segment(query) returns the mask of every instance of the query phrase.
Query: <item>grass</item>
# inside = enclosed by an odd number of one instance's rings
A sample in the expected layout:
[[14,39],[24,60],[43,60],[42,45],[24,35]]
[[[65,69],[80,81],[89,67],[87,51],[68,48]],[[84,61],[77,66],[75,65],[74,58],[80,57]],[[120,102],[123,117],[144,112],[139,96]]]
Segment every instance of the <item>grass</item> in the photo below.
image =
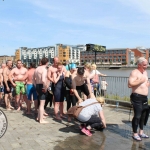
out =
[[[117,95],[109,95],[107,94],[105,98],[113,100],[119,100],[123,101],[130,102],[130,97],[127,96],[121,97],[120,96],[116,94]],[[150,100],[149,98],[148,103],[150,106]]]

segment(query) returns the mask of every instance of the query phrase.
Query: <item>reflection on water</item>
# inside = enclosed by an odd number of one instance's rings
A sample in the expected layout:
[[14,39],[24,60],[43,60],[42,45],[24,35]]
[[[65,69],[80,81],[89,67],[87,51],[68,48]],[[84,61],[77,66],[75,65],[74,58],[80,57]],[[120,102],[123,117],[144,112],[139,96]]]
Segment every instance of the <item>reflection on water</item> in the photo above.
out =
[[133,143],[131,149],[132,150],[149,150],[150,148],[150,142],[143,141],[137,142],[138,141],[133,141]]
[[70,150],[74,149],[78,150],[76,149],[83,150],[81,149],[92,150],[105,150],[105,140],[106,138],[104,134],[100,132],[99,131],[99,136],[97,137],[98,136],[94,137],[96,136],[89,137],[84,135],[71,136],[73,137],[66,138],[66,140],[59,143],[58,144],[54,149],[55,150],[61,149]]
[[[82,134],[78,126],[78,124],[74,123],[67,126],[63,126],[63,127],[59,129],[59,132],[63,132],[64,135],[69,133],[70,132],[77,134],[74,136],[67,137],[66,139],[62,141],[58,141],[58,143],[55,147],[54,150],[80,150],[84,149],[89,150],[150,150],[150,139],[142,139],[142,141],[140,142],[135,141],[132,137],[132,125],[130,121],[128,119],[128,115],[123,117],[125,119],[121,119],[122,123],[118,124],[117,121],[118,120],[116,115],[115,114],[121,115],[121,112],[128,112],[127,110],[123,110],[117,111],[117,113],[112,109],[113,110],[109,112],[112,114],[108,117],[112,116],[113,119],[116,120],[116,123],[107,123],[107,128],[102,132],[93,130],[92,133],[93,134],[91,137],[85,136],[87,135]],[[148,135],[150,135],[150,120],[148,120],[148,122],[146,126],[144,128],[144,132]]]

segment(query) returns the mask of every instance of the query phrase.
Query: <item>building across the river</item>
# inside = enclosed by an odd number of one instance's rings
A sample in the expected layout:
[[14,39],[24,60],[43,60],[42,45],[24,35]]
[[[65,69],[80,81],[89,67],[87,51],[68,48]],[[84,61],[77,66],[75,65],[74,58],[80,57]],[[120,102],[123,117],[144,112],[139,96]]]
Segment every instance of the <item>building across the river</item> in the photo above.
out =
[[4,56],[0,56],[0,64],[8,62],[7,61],[7,60],[11,60],[13,63],[15,59],[15,56],[11,56],[3,55]]
[[[135,64],[138,58],[141,57],[145,57],[148,61],[149,57],[149,50],[145,48],[139,47],[135,48],[120,48],[108,49],[107,48],[105,53],[97,52],[96,55],[96,64],[103,65],[130,65]],[[80,55],[81,56],[80,59],[81,64],[84,64],[86,62],[94,63],[95,61],[95,52],[89,51],[82,51]]]
[[[95,63],[95,52],[90,51],[86,51],[86,46],[84,45],[75,45],[59,44],[54,45],[56,46],[51,46],[35,48],[20,47],[20,48],[16,50],[15,55],[15,61],[19,59],[21,59],[23,63],[29,66],[30,62],[34,62],[36,65],[37,66],[42,58],[45,57],[47,57],[49,59],[49,63],[53,63],[53,59],[56,55],[59,58],[60,62],[64,63],[62,64],[69,63],[75,63],[83,65],[86,62]],[[139,47],[135,48],[120,48],[106,49],[106,51],[105,53],[97,52],[96,55],[96,64],[101,65],[135,65],[138,58],[143,56],[144,57],[150,62],[149,58],[150,52],[149,54],[150,49],[147,49],[143,47]]]
[[37,65],[35,66],[39,65],[40,61],[43,57],[45,57],[49,59],[49,63],[53,63],[53,59],[56,55],[59,59],[61,63],[62,62],[64,64],[68,62],[71,63],[80,63],[80,51],[85,51],[85,45],[70,45],[56,44],[56,46],[52,46],[44,47],[34,48],[20,47],[20,48],[16,50],[15,55],[15,61],[18,61],[16,60],[21,59],[24,64],[26,64],[27,68],[29,66],[30,62],[33,62]]
[[54,58],[55,54],[55,47],[53,46],[49,46],[47,47],[31,48],[24,47],[20,47],[20,48],[16,50],[15,57],[16,55],[15,60],[16,62],[19,59],[21,59],[24,64],[26,64],[27,68],[29,66],[31,62],[34,62],[36,65],[37,67],[40,63],[40,60],[44,57],[48,58],[50,63],[52,63],[53,60],[52,59]]

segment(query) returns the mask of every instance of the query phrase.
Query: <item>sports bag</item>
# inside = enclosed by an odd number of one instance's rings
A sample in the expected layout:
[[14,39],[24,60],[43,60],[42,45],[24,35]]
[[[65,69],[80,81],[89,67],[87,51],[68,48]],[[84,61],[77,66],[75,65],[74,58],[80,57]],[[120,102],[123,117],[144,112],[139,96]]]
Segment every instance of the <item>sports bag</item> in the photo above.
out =
[[71,117],[77,118],[80,113],[81,112],[83,108],[87,107],[96,103],[100,103],[99,102],[95,102],[90,104],[89,104],[85,106],[74,106],[68,109],[67,114]]

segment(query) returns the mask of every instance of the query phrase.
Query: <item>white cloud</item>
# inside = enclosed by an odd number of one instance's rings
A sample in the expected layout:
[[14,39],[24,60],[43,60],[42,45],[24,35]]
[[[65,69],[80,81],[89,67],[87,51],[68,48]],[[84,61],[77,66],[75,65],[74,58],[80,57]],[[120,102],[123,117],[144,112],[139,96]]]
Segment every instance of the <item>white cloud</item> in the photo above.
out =
[[[80,4],[73,5],[71,2],[66,4],[67,3],[61,1],[60,4],[58,2],[54,2],[35,0],[37,1],[29,1],[29,3],[31,3],[35,6],[43,10],[42,13],[43,13],[48,17],[52,19],[54,19],[58,21],[72,24],[77,25],[90,26],[94,28],[95,27],[100,27],[117,30],[133,33],[137,33],[137,29],[140,32],[140,29],[146,30],[150,27],[142,22],[147,21],[147,24],[150,23],[149,18],[145,16],[144,15],[145,19],[144,20],[142,13],[140,17],[135,15],[133,16],[124,16],[123,15],[116,11],[111,13],[111,10],[108,11],[106,5],[106,13],[102,12],[99,6],[94,8],[94,4],[90,2],[91,6],[87,3],[82,7]],[[127,1],[121,0],[115,0],[116,2],[120,1],[120,5],[122,4],[126,6],[123,11],[128,11],[129,6],[131,11],[133,8],[143,12],[150,12],[149,9],[147,10],[148,6],[150,6],[150,2],[146,0],[141,1],[139,0],[125,0]],[[103,2],[94,1],[97,2],[99,5]],[[105,2],[109,4],[110,0]],[[144,29],[142,29],[142,28],[144,24]]]

